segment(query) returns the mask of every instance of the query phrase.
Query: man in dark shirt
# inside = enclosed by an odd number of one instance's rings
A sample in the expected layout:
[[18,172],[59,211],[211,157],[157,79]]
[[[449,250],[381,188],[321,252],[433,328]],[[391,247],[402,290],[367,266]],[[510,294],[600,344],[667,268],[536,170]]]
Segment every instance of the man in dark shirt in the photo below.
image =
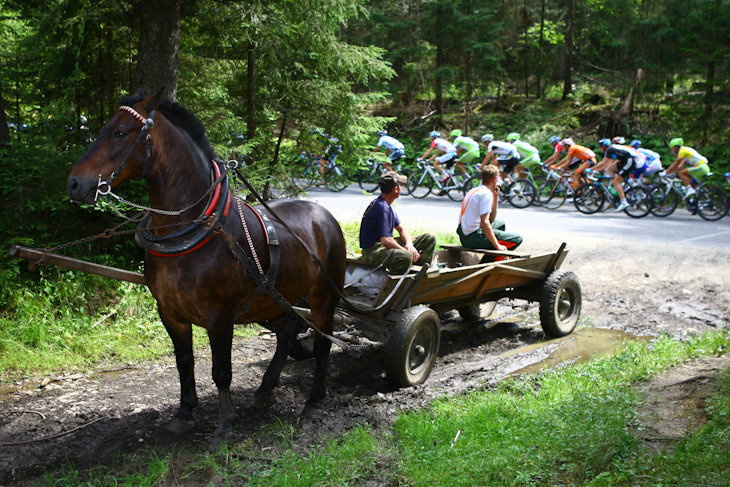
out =
[[[412,264],[422,265],[430,263],[433,257],[436,241],[433,235],[426,233],[412,237],[402,223],[392,207],[392,203],[400,196],[401,186],[407,182],[407,178],[393,171],[389,171],[382,175],[379,181],[381,195],[372,202],[365,211],[361,223],[359,239],[362,252],[361,260],[376,267],[381,264],[391,274],[401,274],[406,272]],[[398,231],[399,236],[395,239],[392,233],[394,229]]]

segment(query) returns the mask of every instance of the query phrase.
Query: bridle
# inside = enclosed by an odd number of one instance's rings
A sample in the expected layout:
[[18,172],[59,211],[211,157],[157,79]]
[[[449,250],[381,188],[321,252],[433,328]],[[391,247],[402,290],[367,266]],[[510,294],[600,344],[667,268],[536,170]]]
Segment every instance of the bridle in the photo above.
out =
[[148,118],[145,118],[131,107],[122,105],[119,109],[128,112],[141,122],[143,126],[136,140],[122,161],[112,174],[108,180],[102,182],[102,177],[100,173],[94,200],[96,202],[100,195],[105,196],[111,194],[111,184],[121,172],[142,138],[146,133],[146,149],[143,170],[143,177],[147,174],[149,161],[151,157],[151,134],[150,132],[154,125],[154,110],[150,110]]

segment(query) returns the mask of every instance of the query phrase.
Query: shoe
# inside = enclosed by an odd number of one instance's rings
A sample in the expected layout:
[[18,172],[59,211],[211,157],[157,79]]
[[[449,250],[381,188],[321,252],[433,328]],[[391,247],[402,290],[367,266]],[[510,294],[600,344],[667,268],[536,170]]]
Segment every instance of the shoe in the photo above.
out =
[[451,176],[450,175],[446,175],[445,177],[440,180],[441,184],[443,184],[451,178]]
[[684,200],[688,199],[691,195],[696,194],[696,190],[694,188],[690,187],[689,187],[683,197]]
[[630,206],[631,205],[627,202],[629,201],[622,201],[618,206],[615,211],[618,212],[624,211],[624,210]]
[[445,190],[440,190],[437,194],[437,196],[443,196],[447,195],[447,191]]

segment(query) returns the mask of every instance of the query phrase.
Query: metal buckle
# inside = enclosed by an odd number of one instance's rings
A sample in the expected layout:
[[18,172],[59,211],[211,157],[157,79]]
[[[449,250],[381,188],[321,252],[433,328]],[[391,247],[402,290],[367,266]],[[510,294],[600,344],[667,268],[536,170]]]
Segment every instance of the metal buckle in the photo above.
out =
[[[106,181],[102,181],[102,177],[100,174],[97,185],[97,188],[94,199],[94,202],[98,201],[99,196],[108,196],[111,192],[111,188],[110,183]],[[103,186],[107,186],[105,190],[101,190]]]

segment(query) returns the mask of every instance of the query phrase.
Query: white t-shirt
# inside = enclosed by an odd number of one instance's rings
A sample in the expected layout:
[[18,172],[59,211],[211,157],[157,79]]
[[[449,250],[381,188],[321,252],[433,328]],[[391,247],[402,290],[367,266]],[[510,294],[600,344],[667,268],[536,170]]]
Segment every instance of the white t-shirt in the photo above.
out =
[[474,232],[480,228],[481,219],[481,215],[487,214],[491,213],[492,205],[494,196],[492,191],[482,184],[477,187],[469,191],[463,200],[460,215],[460,223],[462,231],[465,236]]
[[404,150],[404,145],[399,141],[393,137],[387,135],[383,135],[379,140],[377,144],[377,147],[383,146],[390,151],[400,150]]
[[435,138],[431,144],[431,148],[436,147],[437,150],[447,154],[450,153],[456,153],[456,148],[448,141],[444,139],[440,138]]
[[520,157],[519,153],[514,145],[510,143],[501,141],[492,141],[488,146],[488,151],[493,152],[497,155],[499,160],[508,159],[515,157],[519,159]]

